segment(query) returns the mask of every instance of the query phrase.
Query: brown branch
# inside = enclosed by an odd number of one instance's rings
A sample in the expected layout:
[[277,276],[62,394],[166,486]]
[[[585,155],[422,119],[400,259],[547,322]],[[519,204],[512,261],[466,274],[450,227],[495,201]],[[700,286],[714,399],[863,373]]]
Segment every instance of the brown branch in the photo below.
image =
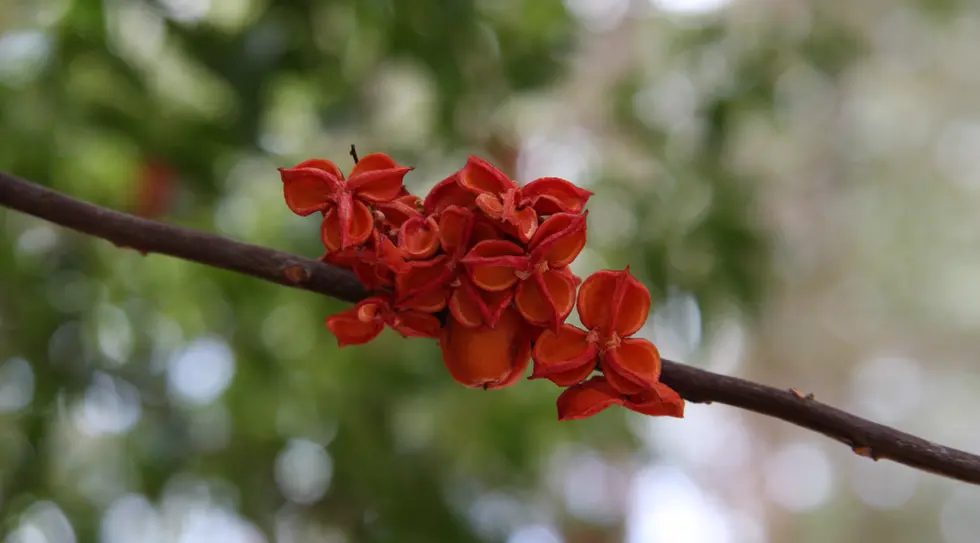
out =
[[11,208],[90,235],[105,239],[121,247],[133,248],[145,253],[159,253],[242,273],[284,285],[301,288],[355,303],[366,295],[359,281],[346,271],[306,258],[232,240],[221,236],[150,220],[89,204],[7,174],[0,172],[0,205]]
[[[155,252],[246,274],[279,284],[303,289],[351,302],[362,299],[366,293],[358,281],[348,272],[318,261],[232,240],[224,237],[148,220],[89,204],[7,174],[0,172],[0,204],[72,229],[147,253]],[[805,395],[794,389],[779,389],[665,360],[661,379],[691,402],[705,403],[718,402],[746,409],[815,431],[846,444],[857,454],[875,459],[887,459],[916,468],[974,484],[980,484],[980,456],[936,444],[906,433],[869,421],[816,401],[811,394]]]

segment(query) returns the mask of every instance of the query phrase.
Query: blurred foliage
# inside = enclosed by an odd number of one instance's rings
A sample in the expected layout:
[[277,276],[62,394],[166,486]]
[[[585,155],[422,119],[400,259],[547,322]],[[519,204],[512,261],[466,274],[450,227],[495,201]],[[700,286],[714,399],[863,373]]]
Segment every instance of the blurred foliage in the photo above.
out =
[[[590,518],[570,509],[566,490],[552,476],[559,458],[586,458],[595,451],[626,469],[647,457],[619,411],[574,424],[556,423],[554,386],[536,381],[492,393],[464,389],[452,382],[431,342],[401,340],[389,332],[376,344],[339,351],[321,323],[343,304],[195,264],[122,250],[5,210],[0,215],[0,363],[0,532],[15,530],[50,500],[63,511],[78,541],[147,541],[154,530],[172,530],[189,506],[237,512],[270,541],[503,541],[522,525],[552,525],[569,541],[614,541],[622,538],[623,515]],[[0,168],[89,201],[125,210],[141,209],[141,198],[151,198],[154,217],[313,257],[319,253],[316,222],[290,216],[274,169],[316,155],[342,161],[351,141],[364,152],[382,150],[418,168],[409,183],[420,192],[458,167],[469,151],[486,155],[514,174],[521,167],[527,130],[541,115],[535,99],[559,105],[548,124],[561,132],[563,89],[575,83],[576,64],[595,36],[580,13],[559,0],[167,0],[21,0],[0,7]],[[747,42],[720,16],[698,25],[675,24],[652,15],[629,24],[667,44],[654,60],[637,60],[611,78],[605,99],[611,112],[598,136],[629,150],[599,143],[597,165],[571,180],[595,190],[593,264],[633,267],[660,300],[676,290],[694,295],[706,323],[734,308],[750,319],[759,312],[772,271],[754,171],[735,167],[731,149],[745,120],[760,114],[778,123],[778,80],[798,58],[832,79],[864,51],[863,37],[817,10],[805,34],[776,24]],[[679,99],[652,121],[638,96],[671,91]],[[680,91],[655,86],[678,74],[709,73],[705,82],[682,78]],[[709,72],[720,54],[729,72],[712,85]]]

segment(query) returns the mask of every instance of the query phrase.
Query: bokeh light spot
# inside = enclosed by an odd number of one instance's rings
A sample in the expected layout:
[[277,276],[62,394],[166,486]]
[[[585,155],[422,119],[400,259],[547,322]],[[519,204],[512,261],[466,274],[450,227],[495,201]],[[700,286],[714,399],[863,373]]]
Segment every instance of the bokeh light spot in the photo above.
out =
[[81,403],[74,412],[75,423],[79,430],[88,435],[117,434],[130,430],[140,419],[142,412],[141,394],[139,390],[130,383],[104,373],[100,372],[94,374],[91,382],[85,393]]
[[808,511],[818,508],[830,498],[833,488],[833,472],[832,467],[825,453],[818,447],[804,443],[792,443],[784,446],[775,452],[765,463],[765,487],[772,500],[785,509],[792,511]]
[[33,368],[27,360],[19,357],[8,359],[0,368],[0,412],[18,411],[29,405],[33,398],[35,383]]
[[914,496],[919,478],[919,472],[906,466],[891,462],[880,462],[870,465],[867,458],[856,456],[852,459],[852,473],[850,479],[853,490],[863,502],[876,509],[889,510],[902,507]]
[[282,494],[291,501],[301,504],[313,503],[321,499],[329,486],[333,476],[333,463],[332,459],[323,446],[308,440],[296,439],[290,441],[277,457],[275,466],[276,480]]
[[215,401],[228,387],[235,372],[235,356],[229,345],[224,340],[211,337],[204,337],[193,341],[187,347],[174,353],[170,358],[168,367],[169,391],[180,399],[193,404],[203,405]]

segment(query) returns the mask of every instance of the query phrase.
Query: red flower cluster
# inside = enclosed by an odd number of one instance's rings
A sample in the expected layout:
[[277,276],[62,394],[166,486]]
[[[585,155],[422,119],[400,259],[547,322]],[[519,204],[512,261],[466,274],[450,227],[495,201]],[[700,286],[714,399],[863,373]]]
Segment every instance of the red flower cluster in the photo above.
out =
[[[340,346],[363,344],[377,337],[387,325],[406,337],[439,338],[445,365],[455,380],[468,387],[501,388],[515,384],[525,373],[533,357],[535,363],[531,378],[545,378],[566,388],[557,401],[560,420],[585,418],[615,404],[649,415],[683,416],[684,403],[678,394],[659,381],[661,361],[656,347],[646,339],[630,338],[646,321],[651,301],[649,291],[626,270],[598,272],[582,282],[568,267],[586,245],[586,204],[592,193],[560,178],[544,177],[521,186],[482,158],[471,157],[462,169],[436,185],[424,200],[407,192],[402,180],[412,168],[401,166],[384,153],[375,153],[358,160],[348,179],[332,161],[314,159],[280,171],[287,205],[298,215],[322,214],[321,238],[327,250],[324,261],[351,270],[373,295],[348,310],[326,319]],[[586,331],[564,323],[576,304]]]

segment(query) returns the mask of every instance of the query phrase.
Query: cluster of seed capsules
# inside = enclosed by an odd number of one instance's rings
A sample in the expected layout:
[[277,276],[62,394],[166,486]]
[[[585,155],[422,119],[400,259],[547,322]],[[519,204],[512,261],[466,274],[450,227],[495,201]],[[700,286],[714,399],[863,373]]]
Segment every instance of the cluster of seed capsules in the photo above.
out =
[[[584,207],[593,193],[558,177],[543,177],[521,186],[487,161],[472,155],[462,169],[435,185],[424,199],[407,192],[402,180],[413,168],[401,166],[385,153],[373,153],[358,160],[347,178],[331,160],[313,159],[280,171],[286,203],[298,215],[322,214],[321,238],[327,251],[322,261],[351,270],[372,294],[350,309],[326,319],[340,346],[367,344],[388,326],[406,337],[438,338],[444,363],[454,379],[465,386],[493,389],[511,386],[523,378],[534,359],[530,379],[547,379],[564,389],[557,401],[559,420],[585,419],[615,404],[647,415],[683,417],[684,400],[660,380],[661,358],[655,345],[646,339],[631,337],[644,325],[651,307],[651,293],[627,269],[598,271],[583,281],[568,268],[586,245],[588,212]],[[576,306],[584,329],[564,322]]]

